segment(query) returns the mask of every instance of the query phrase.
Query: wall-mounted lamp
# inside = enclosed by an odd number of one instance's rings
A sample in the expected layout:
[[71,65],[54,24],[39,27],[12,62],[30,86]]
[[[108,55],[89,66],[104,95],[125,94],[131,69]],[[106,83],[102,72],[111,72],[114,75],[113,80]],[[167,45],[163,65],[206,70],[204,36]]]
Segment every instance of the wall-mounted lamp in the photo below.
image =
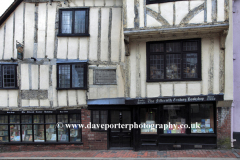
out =
[[36,58],[32,57],[30,58],[35,60],[33,61],[36,61]]

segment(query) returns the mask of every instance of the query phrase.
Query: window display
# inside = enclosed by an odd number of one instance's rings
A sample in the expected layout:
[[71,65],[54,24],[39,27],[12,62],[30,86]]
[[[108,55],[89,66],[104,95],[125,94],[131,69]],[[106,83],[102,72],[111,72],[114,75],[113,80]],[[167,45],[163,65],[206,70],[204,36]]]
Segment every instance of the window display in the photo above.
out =
[[167,125],[169,126],[165,128],[164,133],[165,134],[185,134],[186,132],[184,127],[182,126],[187,123],[186,122],[187,113],[186,111],[187,107],[184,105],[165,105],[163,106],[164,114],[164,124],[172,124],[172,127],[171,125]]
[[48,125],[46,125],[46,141],[49,142],[56,142],[56,125],[52,124]]
[[211,104],[191,104],[191,133],[214,133],[214,118],[213,105]]
[[20,123],[20,115],[10,115],[10,123]]
[[141,123],[143,127],[141,129],[141,134],[157,134],[157,127],[155,126],[156,122],[156,118],[157,108],[141,108]]
[[27,124],[32,123],[32,115],[21,115],[21,123],[23,123]]
[[68,142],[68,130],[65,125],[63,128],[58,128],[58,141],[63,142]]
[[0,125],[0,142],[9,142],[8,135],[8,125]]
[[34,125],[34,142],[44,142],[45,140],[44,129],[44,125]]
[[20,136],[20,125],[10,125],[10,137],[11,139],[9,140],[14,141],[21,141]]
[[45,122],[48,123],[56,123],[56,115],[45,115]]
[[32,125],[22,125],[22,141],[28,142],[32,142]]

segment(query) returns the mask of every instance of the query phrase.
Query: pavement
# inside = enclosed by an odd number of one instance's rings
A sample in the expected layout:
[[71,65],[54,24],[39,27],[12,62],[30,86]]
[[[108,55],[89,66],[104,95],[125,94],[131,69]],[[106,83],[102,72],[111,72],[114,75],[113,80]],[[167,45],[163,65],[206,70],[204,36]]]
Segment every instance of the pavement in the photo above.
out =
[[122,150],[68,150],[46,151],[30,151],[12,152],[8,152],[0,153],[0,159],[38,159],[50,160],[51,159],[59,160],[68,159],[84,159],[89,160],[94,159],[92,160],[101,159],[108,159],[114,160],[112,159],[124,160],[129,159],[133,160],[136,159],[147,160],[151,159],[151,160],[155,159],[164,160],[191,160],[189,159],[198,160],[227,160],[240,159],[240,149],[218,150],[219,149],[211,150],[206,150],[200,149],[202,150],[180,150],[158,151],[144,151]]

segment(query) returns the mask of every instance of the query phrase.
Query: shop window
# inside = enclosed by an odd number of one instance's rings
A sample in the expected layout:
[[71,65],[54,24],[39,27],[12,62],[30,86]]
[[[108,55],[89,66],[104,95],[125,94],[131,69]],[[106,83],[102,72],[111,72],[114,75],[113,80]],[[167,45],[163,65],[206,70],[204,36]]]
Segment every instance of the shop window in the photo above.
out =
[[168,125],[164,130],[164,134],[186,134],[186,130],[184,126],[186,124],[187,124],[186,120],[188,115],[187,111],[187,107],[184,105],[165,105],[163,106],[164,116],[164,124],[168,124]]
[[101,125],[107,124],[107,116],[108,118],[107,113],[109,112],[105,111],[93,110],[92,113],[92,123],[93,125],[92,130],[95,131],[106,131],[105,128],[102,128]]
[[157,126],[154,124],[157,124],[157,120],[156,117],[157,113],[157,109],[155,108],[141,108],[140,115],[142,128],[141,126],[141,134],[157,134]]
[[213,104],[191,104],[191,133],[214,133],[214,115]]
[[89,9],[87,8],[75,8],[73,9],[60,9],[59,12],[60,15],[59,32],[58,36],[89,36],[88,25],[89,27]]
[[57,72],[58,83],[56,84],[58,85],[57,89],[86,89],[87,87],[87,63],[74,63],[70,64],[58,64],[57,67],[58,71]]
[[[81,120],[80,111],[72,111],[67,114],[23,114],[19,111],[14,111],[13,113],[19,112],[19,115],[4,115],[8,112],[2,112],[0,115],[0,142],[10,142],[19,143],[23,142],[28,143],[41,142],[39,143],[50,142],[60,142],[67,143],[72,142],[70,143],[78,142],[78,143],[82,141],[81,136],[81,129],[78,124],[80,124]],[[56,126],[56,122],[60,122],[63,123],[63,128],[61,125],[58,129]],[[69,124],[70,126],[66,128],[65,124]],[[35,111],[38,112],[43,112],[41,111]],[[34,110],[30,112],[35,112]],[[63,112],[68,112],[67,110]]]
[[167,41],[159,42],[147,42],[147,81],[151,82],[162,81],[173,81],[196,80],[201,80],[201,54],[200,39],[194,39],[190,40]]
[[19,88],[17,86],[17,65],[13,64],[14,65],[6,64],[0,64],[0,89],[15,89]]

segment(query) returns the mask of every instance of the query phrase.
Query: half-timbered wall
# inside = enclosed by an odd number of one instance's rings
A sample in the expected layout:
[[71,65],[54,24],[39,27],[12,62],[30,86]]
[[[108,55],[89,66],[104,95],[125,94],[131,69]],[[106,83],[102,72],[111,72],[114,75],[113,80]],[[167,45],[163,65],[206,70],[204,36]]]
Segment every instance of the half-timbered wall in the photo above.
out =
[[[11,62],[11,58],[17,59],[16,41],[20,42],[24,44],[24,61],[18,61],[18,80],[19,90],[0,90],[0,107],[39,107],[43,108],[62,107],[74,107],[86,105],[86,99],[124,97],[124,80],[123,76],[124,64],[123,66],[124,58],[123,27],[122,26],[122,0],[72,0],[68,3],[61,0],[50,3],[48,0],[35,3],[37,1],[26,0],[20,4],[12,14],[0,28],[0,62]],[[57,60],[81,60],[88,61],[88,74],[88,90],[56,90],[57,83],[56,72],[56,66]],[[89,31],[90,37],[57,37],[59,21],[59,9],[62,8],[76,8],[89,7]],[[97,68],[109,69],[116,69],[117,85],[93,85],[93,70]],[[36,63],[31,57],[37,58]]]

